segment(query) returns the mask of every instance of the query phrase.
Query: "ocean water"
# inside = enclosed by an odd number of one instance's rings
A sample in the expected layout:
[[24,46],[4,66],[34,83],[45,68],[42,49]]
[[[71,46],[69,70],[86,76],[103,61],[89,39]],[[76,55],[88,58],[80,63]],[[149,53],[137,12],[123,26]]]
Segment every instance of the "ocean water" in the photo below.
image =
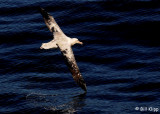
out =
[[[99,114],[99,113],[106,114],[129,114],[152,113],[159,113],[160,107],[160,29],[160,2],[155,0],[145,0],[125,1],[121,2],[108,0],[104,1],[94,0],[81,0],[74,1],[68,0],[64,1],[44,0],[0,0],[0,113],[30,113],[34,114],[45,113],[61,113],[70,114],[74,113]],[[42,17],[37,8],[42,7],[48,11],[54,18],[66,35],[77,38],[85,44],[83,46],[79,45],[72,46],[76,60],[82,74],[86,82],[88,91],[85,94],[82,89],[75,83],[64,61],[64,59],[61,53],[58,49],[48,50],[41,50],[40,47],[42,43],[52,41],[52,35],[46,26]]]

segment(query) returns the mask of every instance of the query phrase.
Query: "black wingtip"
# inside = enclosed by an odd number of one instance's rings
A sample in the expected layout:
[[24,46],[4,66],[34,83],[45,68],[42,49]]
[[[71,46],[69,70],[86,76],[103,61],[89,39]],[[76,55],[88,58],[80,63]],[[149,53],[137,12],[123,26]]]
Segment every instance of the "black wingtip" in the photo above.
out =
[[44,8],[38,7],[38,9],[39,11],[43,9]]
[[79,80],[78,84],[86,93],[87,91],[86,83],[85,83],[83,78]]
[[45,19],[49,19],[50,14],[42,8],[40,7],[39,6],[39,10],[41,14]]
[[44,9],[40,7],[38,7],[38,10],[40,11],[41,15]]
[[86,93],[87,91],[87,89],[86,84],[82,84],[84,85],[81,87]]

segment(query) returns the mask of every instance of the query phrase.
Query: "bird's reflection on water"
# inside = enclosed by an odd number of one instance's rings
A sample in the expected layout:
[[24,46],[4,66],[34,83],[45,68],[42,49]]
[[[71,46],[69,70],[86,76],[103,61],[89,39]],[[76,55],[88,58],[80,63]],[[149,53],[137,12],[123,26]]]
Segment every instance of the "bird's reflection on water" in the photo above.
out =
[[77,111],[82,109],[85,105],[85,100],[86,92],[84,93],[67,94],[45,95],[45,94],[34,93],[27,95],[26,100],[30,102],[30,103],[36,107],[44,108],[46,110],[51,112],[60,113],[72,113],[77,112]]

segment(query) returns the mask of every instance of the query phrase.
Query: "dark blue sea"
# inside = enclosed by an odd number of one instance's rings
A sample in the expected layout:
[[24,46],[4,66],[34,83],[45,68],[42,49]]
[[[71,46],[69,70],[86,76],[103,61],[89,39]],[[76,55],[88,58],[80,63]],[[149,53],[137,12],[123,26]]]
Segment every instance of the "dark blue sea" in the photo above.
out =
[[[112,0],[101,1],[97,0],[68,0],[64,1],[52,0],[0,0],[0,114],[6,113],[25,114],[38,114],[42,113],[71,114],[123,114],[160,113],[160,1],[156,0],[122,0],[124,1]],[[39,7],[43,8],[53,15],[56,21],[67,36],[78,38],[85,45],[74,45],[73,48],[74,53],[77,63],[87,85],[88,92],[86,94],[74,81],[66,65],[63,57],[59,49],[43,50],[40,49],[41,44],[52,40],[52,34],[47,28],[39,11]]]

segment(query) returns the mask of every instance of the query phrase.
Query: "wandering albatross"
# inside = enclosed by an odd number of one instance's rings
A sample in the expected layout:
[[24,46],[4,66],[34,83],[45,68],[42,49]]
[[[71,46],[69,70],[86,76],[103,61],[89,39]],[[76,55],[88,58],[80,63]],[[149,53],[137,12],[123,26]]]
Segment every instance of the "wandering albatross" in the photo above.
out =
[[73,77],[73,78],[80,87],[85,91],[87,91],[86,84],[80,72],[75,59],[71,46],[73,46],[75,44],[82,44],[80,45],[84,44],[81,42],[76,38],[71,38],[65,35],[56,22],[53,17],[54,16],[52,16],[42,8],[40,8],[40,11],[44,19],[45,23],[49,29],[53,34],[53,40],[49,41],[51,42],[46,43],[42,43],[41,47],[39,48],[42,49],[48,49],[59,48],[63,55],[66,61],[66,63]]

